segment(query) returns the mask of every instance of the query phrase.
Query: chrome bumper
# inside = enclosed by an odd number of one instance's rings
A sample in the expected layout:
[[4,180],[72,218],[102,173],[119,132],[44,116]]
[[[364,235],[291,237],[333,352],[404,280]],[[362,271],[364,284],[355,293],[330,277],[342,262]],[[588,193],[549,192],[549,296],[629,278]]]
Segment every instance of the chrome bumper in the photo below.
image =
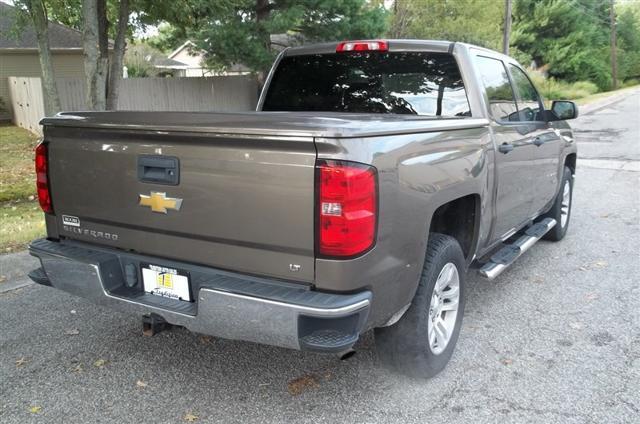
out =
[[[191,331],[223,338],[248,341],[289,348],[329,352],[340,352],[352,346],[365,326],[372,294],[368,291],[346,295],[321,293],[293,284],[255,278],[202,267],[143,256],[71,242],[55,242],[42,239],[34,241],[29,247],[30,253],[40,259],[43,268],[31,277],[37,283],[50,286],[87,299],[96,304],[139,315],[155,314],[172,324],[186,327]],[[124,284],[124,266],[131,263],[138,269],[140,262],[151,262],[188,270],[197,286],[193,291],[195,301],[191,303],[168,299],[144,293],[140,288],[132,289]]]

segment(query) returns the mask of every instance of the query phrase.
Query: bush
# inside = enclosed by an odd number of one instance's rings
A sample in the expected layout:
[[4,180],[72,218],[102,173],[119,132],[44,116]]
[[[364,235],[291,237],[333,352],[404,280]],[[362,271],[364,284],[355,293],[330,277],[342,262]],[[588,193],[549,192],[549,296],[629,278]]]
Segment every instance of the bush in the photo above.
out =
[[622,86],[623,88],[635,86],[640,84],[640,80],[633,78],[623,82]]
[[589,81],[579,81],[571,83],[549,77],[545,77],[542,72],[530,69],[529,74],[535,85],[543,97],[548,100],[570,100],[582,98],[596,93],[600,90],[597,85]]

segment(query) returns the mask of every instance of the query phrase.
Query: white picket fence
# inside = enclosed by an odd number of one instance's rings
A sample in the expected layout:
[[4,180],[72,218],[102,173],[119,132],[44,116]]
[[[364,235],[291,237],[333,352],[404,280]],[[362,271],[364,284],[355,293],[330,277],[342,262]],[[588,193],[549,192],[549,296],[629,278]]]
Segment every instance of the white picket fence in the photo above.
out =
[[[215,77],[187,78],[131,78],[122,80],[117,109],[122,110],[153,111],[196,111],[229,112],[254,110],[257,103],[258,87],[256,80],[250,76],[219,76]],[[40,135],[42,131],[39,121],[45,116],[43,96],[40,78],[24,77],[9,77],[9,93],[13,111],[13,120],[15,124]],[[87,110],[84,95],[84,80],[77,78],[59,78],[57,84],[62,110],[67,111]]]

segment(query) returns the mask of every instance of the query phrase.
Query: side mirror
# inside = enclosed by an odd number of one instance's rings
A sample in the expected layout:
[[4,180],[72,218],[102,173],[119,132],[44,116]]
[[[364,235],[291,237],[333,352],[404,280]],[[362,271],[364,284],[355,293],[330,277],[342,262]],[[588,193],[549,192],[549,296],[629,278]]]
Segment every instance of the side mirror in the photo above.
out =
[[565,120],[574,119],[578,117],[578,107],[574,102],[570,101],[560,100],[562,101],[553,101],[551,109],[551,115],[549,120]]

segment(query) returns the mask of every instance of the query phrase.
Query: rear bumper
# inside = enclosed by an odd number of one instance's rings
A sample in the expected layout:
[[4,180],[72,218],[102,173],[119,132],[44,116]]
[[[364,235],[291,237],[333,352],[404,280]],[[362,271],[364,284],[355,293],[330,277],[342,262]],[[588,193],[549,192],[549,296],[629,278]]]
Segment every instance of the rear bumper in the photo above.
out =
[[[136,314],[157,314],[171,324],[183,326],[195,332],[229,339],[242,340],[289,348],[327,352],[340,352],[352,347],[366,326],[372,292],[366,291],[346,295],[316,292],[306,286],[259,278],[145,256],[73,242],[57,242],[41,239],[33,242],[29,247],[30,253],[41,260],[42,268],[29,274],[36,283],[50,286],[87,299],[97,304]],[[151,263],[189,271],[194,302],[184,302],[144,293],[139,273],[140,263]],[[131,287],[131,273],[137,273],[137,283]],[[124,284],[128,272],[128,284]]]

